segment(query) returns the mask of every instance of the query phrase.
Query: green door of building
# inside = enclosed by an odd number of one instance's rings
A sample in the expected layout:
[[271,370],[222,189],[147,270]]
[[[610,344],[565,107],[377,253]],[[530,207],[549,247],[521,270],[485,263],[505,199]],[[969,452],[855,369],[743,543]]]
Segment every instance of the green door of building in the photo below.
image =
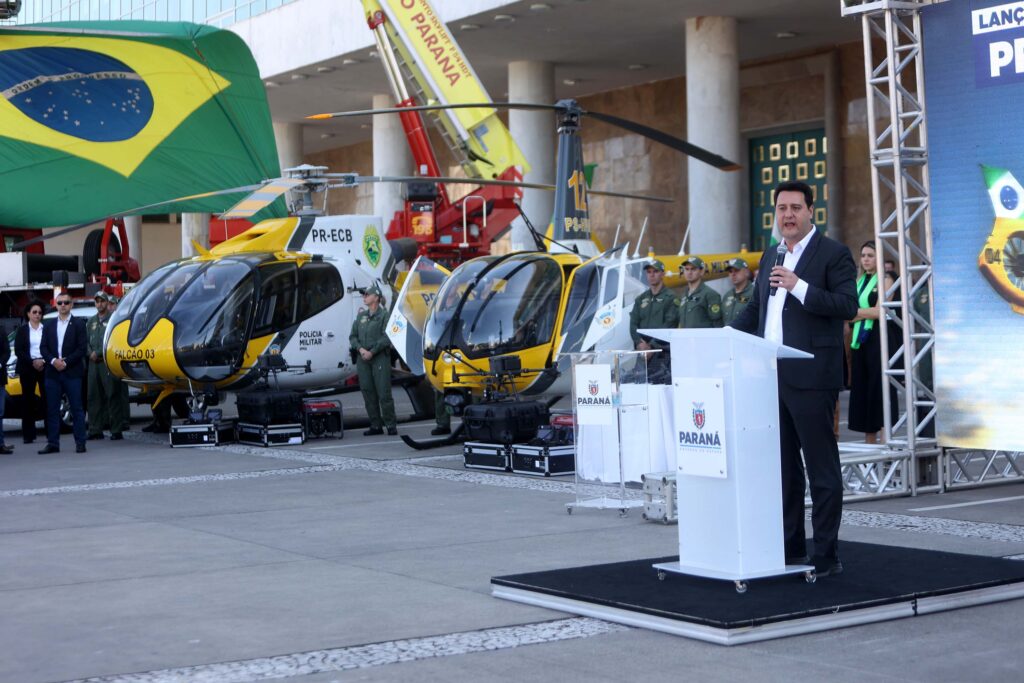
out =
[[823,128],[755,138],[749,140],[751,201],[750,248],[756,251],[763,250],[770,245],[774,216],[774,201],[773,190],[778,183],[789,181],[803,181],[812,188],[815,203],[813,221],[820,231],[827,232],[828,217],[827,212],[828,189],[826,160],[827,142]]

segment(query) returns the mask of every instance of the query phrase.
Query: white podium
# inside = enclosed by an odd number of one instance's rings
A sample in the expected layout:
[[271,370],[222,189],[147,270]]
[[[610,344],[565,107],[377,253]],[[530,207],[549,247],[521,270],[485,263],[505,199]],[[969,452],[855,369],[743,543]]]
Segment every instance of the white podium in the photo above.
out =
[[777,358],[809,358],[813,355],[729,328],[715,329],[643,329],[641,333],[670,342],[674,391],[678,506],[679,562],[655,564],[660,579],[668,572],[734,581],[738,592],[746,592],[746,580],[802,572],[810,582],[814,580],[813,567],[806,565],[786,565],[783,534],[778,407]]

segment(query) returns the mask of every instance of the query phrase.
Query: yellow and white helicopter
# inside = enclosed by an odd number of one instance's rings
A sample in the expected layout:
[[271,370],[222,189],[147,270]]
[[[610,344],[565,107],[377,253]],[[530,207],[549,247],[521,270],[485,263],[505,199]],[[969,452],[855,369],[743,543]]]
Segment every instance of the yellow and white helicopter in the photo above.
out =
[[[347,342],[352,323],[362,304],[361,290],[377,283],[390,305],[396,262],[415,253],[415,245],[385,241],[382,220],[379,216],[322,216],[312,206],[312,194],[333,187],[351,187],[364,179],[354,174],[327,174],[322,167],[302,166],[288,170],[289,177],[260,184],[256,196],[251,195],[223,215],[233,217],[253,214],[288,190],[297,191],[301,204],[291,217],[261,221],[249,230],[208,250],[200,248],[198,256],[169,263],[148,274],[125,296],[107,324],[105,361],[114,375],[157,394],[156,403],[173,393],[188,393],[197,407],[224,390],[237,390],[252,385],[262,375],[258,358],[269,354],[284,359],[275,377],[280,388],[307,390],[338,386],[355,373]],[[210,194],[239,192],[237,188]]]
[[[584,111],[571,99],[552,105],[491,104],[557,111],[559,141],[555,189],[555,213],[547,235],[537,238],[537,250],[471,259],[450,272],[422,257],[410,270],[389,321],[388,333],[400,355],[414,373],[422,371],[456,414],[471,400],[487,396],[498,382],[506,389],[520,395],[555,395],[569,392],[566,362],[559,354],[597,349],[631,348],[627,317],[635,297],[647,287],[641,274],[647,259],[628,259],[626,244],[604,252],[591,233],[582,151],[578,133],[580,117],[585,114],[656,140],[723,170],[737,170],[737,164],[682,140],[617,117]],[[501,356],[514,357],[513,366],[524,370],[497,377],[491,370],[491,360]],[[710,259],[717,262],[741,255],[756,262],[760,254],[717,254]],[[669,258],[680,264],[686,256],[675,255]],[[432,105],[405,109],[432,109]]]

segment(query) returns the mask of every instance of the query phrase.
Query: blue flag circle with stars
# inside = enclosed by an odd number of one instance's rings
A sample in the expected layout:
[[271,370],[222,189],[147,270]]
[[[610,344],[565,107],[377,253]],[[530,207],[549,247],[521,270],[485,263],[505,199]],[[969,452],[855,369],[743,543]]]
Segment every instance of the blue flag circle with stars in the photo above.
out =
[[153,114],[154,103],[150,89],[141,76],[122,62],[108,55],[76,48],[48,47],[34,47],[0,52],[0,94],[22,113],[38,123],[61,133],[94,142],[110,142],[131,139],[144,128]]
[[1001,203],[1006,210],[1011,211],[1015,210],[1017,208],[1019,201],[1019,197],[1016,189],[1011,186],[1007,185],[1000,190],[1000,199]]

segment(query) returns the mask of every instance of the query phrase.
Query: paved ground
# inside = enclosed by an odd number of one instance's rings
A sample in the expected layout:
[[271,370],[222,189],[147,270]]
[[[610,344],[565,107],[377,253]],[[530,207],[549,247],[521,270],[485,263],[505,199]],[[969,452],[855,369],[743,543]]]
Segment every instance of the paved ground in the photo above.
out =
[[[565,514],[572,483],[463,470],[457,449],[414,453],[394,437],[365,438],[352,430],[338,441],[309,441],[304,446],[270,450],[237,446],[206,450],[169,449],[162,441],[136,433],[124,442],[90,442],[88,454],[75,455],[68,435],[60,455],[41,456],[9,430],[17,452],[0,460],[0,681],[16,683],[89,679],[109,681],[241,681],[280,678],[303,681],[654,680],[1018,681],[1024,660],[1018,633],[1024,602],[1018,601],[731,648],[726,648],[502,601],[488,595],[492,575],[673,554],[676,529],[600,510]],[[928,496],[858,503],[847,507],[842,538],[998,556],[1024,556],[1024,484]],[[431,423],[402,425],[401,432],[425,438]]]

